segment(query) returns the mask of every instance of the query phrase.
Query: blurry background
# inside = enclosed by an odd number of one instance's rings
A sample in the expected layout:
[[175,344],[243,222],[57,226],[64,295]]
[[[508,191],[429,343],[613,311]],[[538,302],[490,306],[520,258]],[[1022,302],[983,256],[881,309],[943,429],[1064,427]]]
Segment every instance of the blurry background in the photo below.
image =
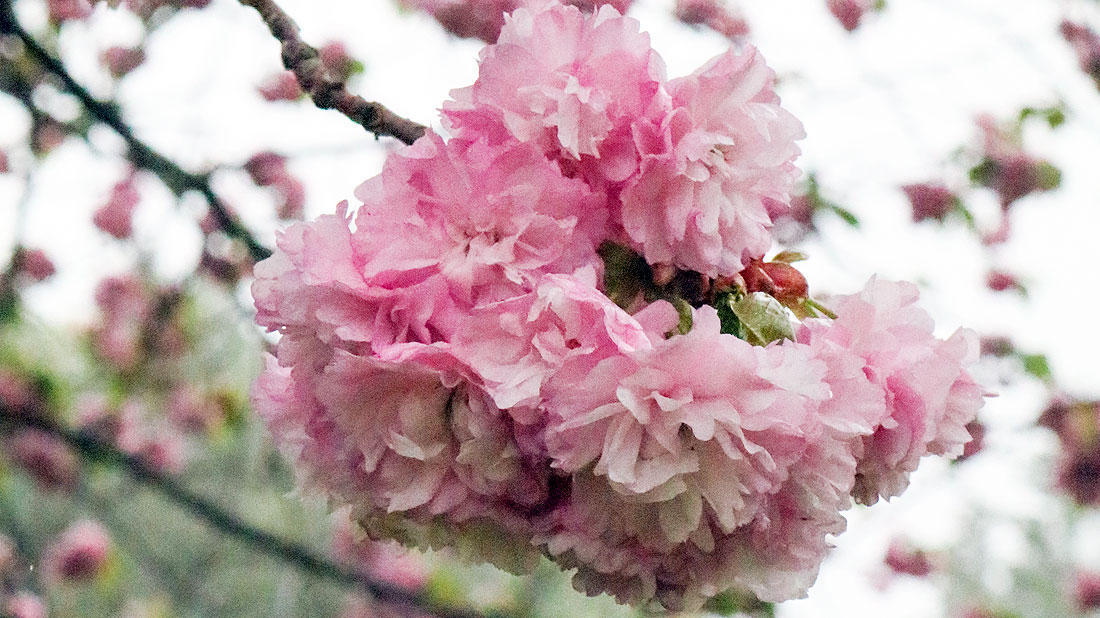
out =
[[[858,26],[840,21],[853,10],[831,0],[742,0],[730,6],[750,29],[733,44],[756,44],[779,75],[782,101],[807,126],[800,165],[807,174],[802,219],[784,223],[784,245],[810,255],[802,265],[815,293],[854,292],[872,275],[917,281],[942,336],[965,324],[985,338],[979,380],[999,396],[986,401],[982,450],[963,462],[925,461],[902,498],[848,512],[849,525],[807,599],[753,611],[781,616],[1050,617],[1086,615],[1100,606],[1100,409],[1099,330],[1087,323],[1099,302],[1096,250],[1100,216],[1100,4],[1090,0],[895,0],[874,9],[863,4]],[[174,192],[159,175],[127,164],[125,143],[42,71],[16,40],[0,39],[0,254],[8,256],[0,344],[0,396],[9,407],[20,397],[39,399],[72,427],[89,428],[249,522],[341,561],[446,603],[502,608],[533,616],[633,615],[606,599],[583,599],[551,566],[526,579],[437,556],[402,555],[387,548],[354,549],[321,505],[292,495],[293,477],[247,408],[247,387],[260,366],[265,337],[252,325],[247,253],[208,225],[206,200],[193,191]],[[115,103],[136,137],[189,172],[210,173],[209,184],[261,244],[273,247],[275,230],[290,220],[332,212],[359,184],[377,173],[396,140],[375,138],[335,112],[317,110],[280,76],[279,48],[254,12],[232,1],[99,3],[85,16],[80,2],[14,1],[16,18],[94,97]],[[26,589],[45,601],[54,616],[373,616],[385,611],[347,594],[350,586],[309,574],[229,540],[109,463],[90,464],[47,436],[5,430],[0,467],[0,529],[13,555],[0,559],[5,595]],[[334,62],[352,74],[352,91],[439,130],[437,111],[450,90],[473,83],[480,42],[448,35],[430,16],[386,0],[284,0],[279,4],[300,24],[304,41],[329,47]],[[630,8],[675,76],[689,73],[732,42],[714,29],[677,21],[672,0],[637,0]],[[68,540],[103,559],[82,577],[28,571],[29,564],[47,565],[60,535],[81,518],[99,521],[103,539],[85,529]],[[57,271],[39,282],[32,250],[41,250]]]

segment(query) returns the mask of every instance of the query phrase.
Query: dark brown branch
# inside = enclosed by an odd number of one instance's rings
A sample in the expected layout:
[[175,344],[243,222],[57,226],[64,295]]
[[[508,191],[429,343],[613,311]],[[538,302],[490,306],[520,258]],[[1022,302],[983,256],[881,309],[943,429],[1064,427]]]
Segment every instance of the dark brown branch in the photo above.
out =
[[84,431],[74,431],[32,410],[13,410],[0,403],[0,419],[3,425],[32,428],[48,433],[65,442],[84,459],[122,469],[137,481],[149,487],[218,531],[242,541],[250,547],[293,565],[305,573],[358,587],[384,603],[412,608],[443,618],[507,618],[505,615],[442,607],[427,598],[425,594],[411,593],[325,559],[308,548],[252,526],[215,504],[185,488],[176,478],[157,469],[138,457],[128,454]]
[[67,91],[78,99],[92,116],[115,131],[128,145],[127,157],[138,167],[151,171],[162,179],[169,188],[176,192],[194,190],[203,195],[218,226],[225,234],[244,243],[255,262],[270,256],[271,251],[256,241],[248,230],[240,223],[212,189],[209,174],[197,174],[188,172],[135,137],[132,130],[122,119],[116,104],[96,99],[68,73],[63,64],[42,47],[16,20],[9,0],[0,0],[0,34],[10,34],[20,39],[28,54],[47,71],[56,77]]
[[239,0],[241,4],[255,8],[275,38],[281,43],[283,64],[287,70],[293,72],[303,90],[308,93],[318,107],[325,109],[334,109],[376,135],[392,136],[410,145],[425,133],[426,127],[397,115],[379,103],[367,101],[363,98],[348,92],[345,83],[332,77],[325,68],[316,49],[301,40],[297,24],[272,0]]

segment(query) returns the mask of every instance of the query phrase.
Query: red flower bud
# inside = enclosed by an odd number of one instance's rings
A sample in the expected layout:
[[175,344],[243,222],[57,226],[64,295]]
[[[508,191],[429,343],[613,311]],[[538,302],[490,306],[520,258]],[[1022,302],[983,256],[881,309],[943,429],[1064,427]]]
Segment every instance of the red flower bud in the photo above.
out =
[[301,88],[293,72],[289,71],[284,71],[272,76],[263,84],[258,87],[258,91],[265,100],[273,102],[276,101],[294,101],[300,98],[303,93]]
[[884,560],[885,564],[896,573],[923,577],[928,575],[934,569],[925,552],[900,541],[893,541],[889,547]]
[[762,265],[764,273],[770,278],[774,287],[771,293],[778,301],[793,301],[804,298],[808,295],[808,284],[803,274],[789,264],[782,262],[769,262]]
[[1082,612],[1088,612],[1094,609],[1100,608],[1100,572],[1081,572],[1076,577],[1074,594],[1076,602]]
[[107,69],[109,73],[116,78],[121,78],[143,63],[145,59],[145,52],[140,48],[126,48],[119,46],[113,46],[104,51],[101,56],[101,62]]

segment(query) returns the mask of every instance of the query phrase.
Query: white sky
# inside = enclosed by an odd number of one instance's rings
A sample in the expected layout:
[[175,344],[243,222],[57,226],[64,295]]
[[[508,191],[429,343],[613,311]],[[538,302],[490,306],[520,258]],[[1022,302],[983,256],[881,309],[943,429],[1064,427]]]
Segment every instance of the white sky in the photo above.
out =
[[[783,101],[807,126],[802,166],[817,171],[828,196],[859,213],[864,227],[856,232],[832,219],[822,220],[822,240],[803,244],[811,259],[804,268],[815,290],[853,292],[873,273],[926,282],[924,302],[946,334],[962,323],[986,332],[1009,333],[1027,350],[1047,352],[1060,383],[1079,396],[1100,396],[1095,350],[1100,349],[1100,330],[1087,326],[1091,311],[1100,306],[1095,248],[1100,227],[1100,98],[1056,30],[1066,12],[1100,27],[1100,4],[1046,0],[892,0],[885,14],[870,17],[855,35],[847,35],[826,13],[823,0],[741,0],[759,48],[781,76]],[[62,53],[75,76],[100,96],[116,96],[139,137],[192,170],[211,165],[237,166],[259,149],[273,149],[292,156],[291,169],[307,183],[309,215],[329,212],[362,181],[378,172],[389,141],[378,142],[337,114],[311,109],[307,103],[260,105],[254,86],[279,68],[278,49],[253,11],[228,0],[216,0],[209,9],[178,16],[156,33],[147,51],[150,59],[115,91],[97,65],[98,52],[113,44],[134,44],[141,32],[127,15],[100,8],[89,22],[64,27]],[[1030,490],[1044,473],[1035,458],[1053,453],[1054,443],[1044,433],[1024,431],[1046,399],[1041,387],[1026,383],[1014,386],[987,385],[1003,393],[982,414],[993,426],[990,450],[949,481],[940,462],[928,462],[905,497],[852,515],[850,527],[807,600],[782,605],[783,618],[819,616],[939,618],[941,598],[929,585],[903,580],[875,589],[885,542],[899,533],[934,547],[945,547],[962,534],[961,520],[976,505],[1001,513],[1045,517],[1050,504]],[[1013,240],[989,253],[961,230],[912,225],[900,184],[943,177],[962,183],[965,179],[943,163],[959,145],[974,142],[974,115],[987,111],[1004,118],[1025,105],[1045,106],[1061,99],[1067,103],[1068,122],[1055,132],[1037,128],[1027,134],[1029,148],[1063,169],[1063,190],[1022,200],[1013,210]],[[479,43],[451,38],[420,14],[398,14],[390,0],[282,0],[281,5],[301,24],[304,38],[317,45],[338,38],[368,67],[357,91],[414,120],[438,126],[437,110],[450,90],[473,82]],[[119,164],[72,140],[52,155],[36,175],[27,217],[17,227],[27,244],[44,248],[62,272],[27,295],[32,308],[47,320],[61,323],[86,322],[92,314],[90,293],[103,274],[126,270],[137,254],[92,228],[90,217],[121,176]],[[146,177],[138,220],[138,244],[165,278],[181,277],[197,261],[199,236],[190,221],[202,202],[191,199],[179,212],[165,189]],[[688,73],[727,46],[718,35],[695,32],[668,19],[672,0],[638,0],[630,14],[640,20],[674,76]],[[239,171],[218,173],[215,186],[269,246],[275,228],[264,197]],[[18,174],[0,175],[0,247],[11,244],[23,186]],[[984,292],[984,275],[990,264],[1020,273],[1031,293],[1029,300]],[[26,129],[16,103],[0,99],[0,149],[17,144]],[[991,224],[997,205],[991,196],[977,194],[971,204],[980,220]],[[42,2],[24,0],[17,5],[25,25],[42,25]],[[102,128],[93,135],[95,150],[118,154],[120,141]],[[1008,532],[995,541],[1009,561],[1021,559]],[[73,101],[59,96],[45,98],[59,110],[72,109]],[[12,167],[23,169],[28,161],[16,156]]]

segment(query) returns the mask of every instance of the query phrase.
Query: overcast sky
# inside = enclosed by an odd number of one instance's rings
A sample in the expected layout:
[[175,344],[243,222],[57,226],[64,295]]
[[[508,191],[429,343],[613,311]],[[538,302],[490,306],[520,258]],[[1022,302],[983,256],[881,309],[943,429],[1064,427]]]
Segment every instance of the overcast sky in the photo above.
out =
[[[1056,29],[1066,12],[1100,27],[1098,4],[1043,0],[891,0],[889,9],[849,36],[826,14],[823,0],[745,0],[756,43],[781,76],[783,101],[807,126],[802,167],[817,172],[829,196],[858,213],[864,224],[858,232],[834,220],[822,219],[822,240],[803,243],[812,260],[804,264],[813,290],[847,293],[857,290],[872,273],[924,282],[924,302],[945,335],[963,323],[985,332],[1011,334],[1026,350],[1049,352],[1057,378],[1075,395],[1100,396],[1095,349],[1100,349],[1100,331],[1087,322],[1099,302],[1095,235],[1100,228],[1100,99]],[[226,165],[214,182],[268,246],[275,230],[265,195],[234,168],[262,148],[286,153],[308,189],[308,215],[330,212],[362,181],[378,172],[390,141],[377,141],[335,113],[311,109],[306,103],[261,105],[254,86],[278,69],[278,49],[254,13],[229,0],[215,0],[211,8],[175,17],[150,40],[148,61],[116,91],[97,65],[98,52],[113,44],[135,44],[140,31],[128,15],[100,7],[89,22],[65,26],[61,53],[76,77],[100,97],[116,96],[139,136],[193,170]],[[990,451],[947,482],[943,462],[930,462],[903,498],[852,515],[853,524],[807,600],[783,605],[784,617],[937,617],[941,599],[920,582],[896,581],[876,588],[885,541],[900,533],[932,546],[946,546],[964,534],[965,515],[980,507],[1011,515],[1042,516],[1049,504],[1028,491],[1042,472],[1034,463],[1053,452],[1054,442],[1027,430],[1046,397],[1037,384],[987,385],[1002,393],[983,412],[995,429]],[[138,255],[90,226],[91,215],[121,176],[119,140],[102,128],[92,135],[93,149],[70,139],[36,172],[25,219],[15,224],[25,188],[19,175],[0,176],[0,246],[9,246],[18,232],[28,245],[43,247],[60,267],[59,276],[28,294],[34,312],[53,323],[81,324],[92,318],[91,291],[102,275],[127,270]],[[1063,190],[1022,200],[1013,210],[1013,241],[989,253],[962,230],[912,225],[900,184],[942,178],[963,184],[958,168],[945,163],[960,145],[976,143],[975,114],[986,112],[1005,118],[1025,105],[1044,106],[1060,100],[1067,104],[1068,122],[1055,132],[1037,127],[1027,133],[1029,149],[1063,169]],[[422,14],[400,14],[389,0],[282,0],[311,43],[341,40],[368,68],[356,89],[407,117],[438,126],[437,111],[450,90],[473,82],[480,43],[451,39]],[[198,259],[199,235],[191,222],[202,201],[186,200],[180,210],[156,180],[141,179],[144,202],[138,212],[138,245],[164,279],[182,278]],[[671,0],[638,0],[633,10],[674,77],[691,71],[728,45],[720,38],[670,21]],[[992,264],[1020,273],[1031,292],[1028,301],[983,290],[985,269]],[[27,127],[16,103],[0,99],[0,149],[18,143]],[[991,195],[979,195],[971,203],[980,221],[991,226],[998,205]],[[42,2],[25,0],[16,4],[27,26],[43,25]],[[1008,562],[1019,557],[1010,533],[994,532]],[[73,101],[46,93],[42,98],[63,116]],[[13,167],[26,168],[26,160],[16,156]]]

